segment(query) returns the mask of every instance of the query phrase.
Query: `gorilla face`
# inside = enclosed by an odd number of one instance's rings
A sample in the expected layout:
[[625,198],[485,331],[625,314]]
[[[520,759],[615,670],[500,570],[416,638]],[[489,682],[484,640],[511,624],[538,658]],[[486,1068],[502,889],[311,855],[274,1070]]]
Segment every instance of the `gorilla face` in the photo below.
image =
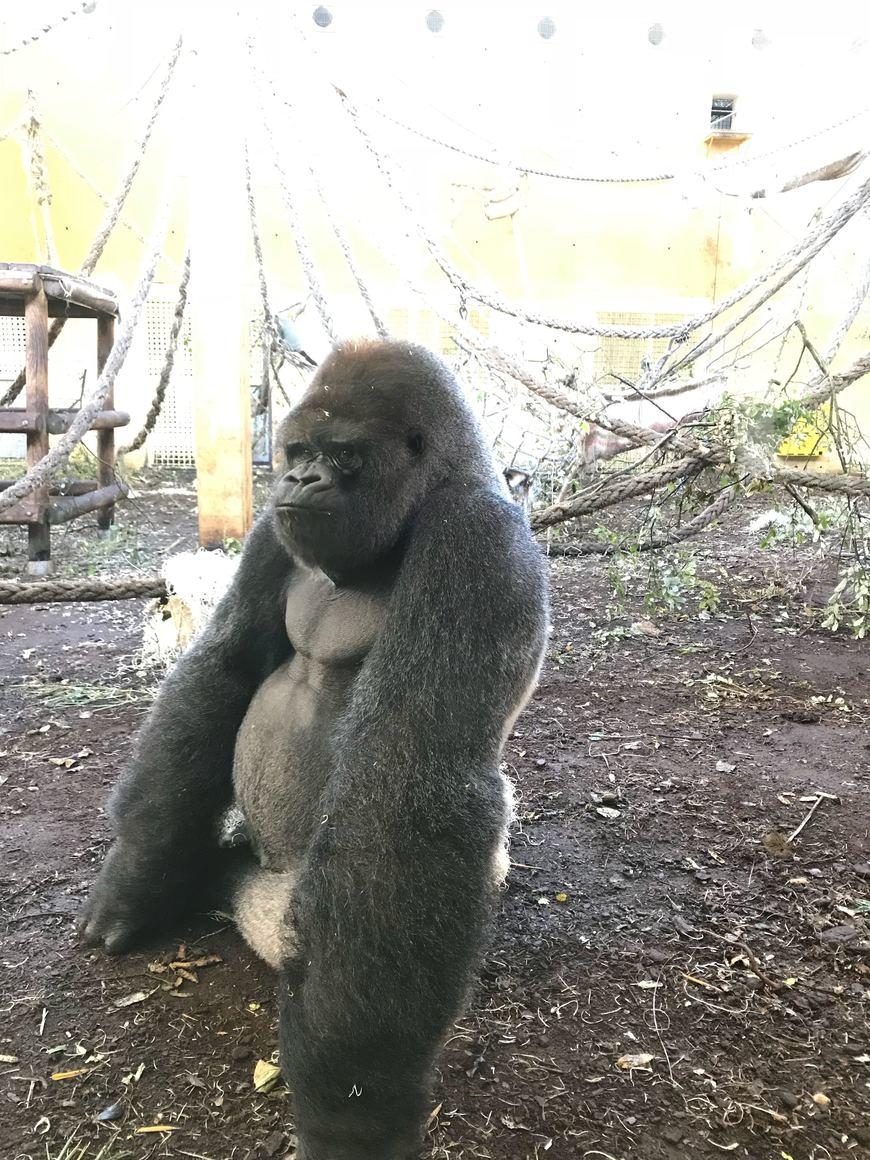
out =
[[[424,496],[448,478],[483,481],[491,472],[474,423],[458,387],[442,365],[421,349],[404,343],[375,344],[356,343],[337,348],[322,365],[300,403],[285,420],[278,432],[285,458],[285,470],[273,493],[274,525],[279,539],[294,558],[318,567],[334,579],[345,579],[371,568],[398,546]],[[450,421],[460,412],[463,421]]]
[[334,578],[362,570],[389,552],[399,541],[418,500],[418,480],[425,443],[422,433],[411,429],[403,437],[335,416],[321,409],[298,408],[281,427],[286,468],[274,491],[275,526],[280,539],[293,556],[318,567]]

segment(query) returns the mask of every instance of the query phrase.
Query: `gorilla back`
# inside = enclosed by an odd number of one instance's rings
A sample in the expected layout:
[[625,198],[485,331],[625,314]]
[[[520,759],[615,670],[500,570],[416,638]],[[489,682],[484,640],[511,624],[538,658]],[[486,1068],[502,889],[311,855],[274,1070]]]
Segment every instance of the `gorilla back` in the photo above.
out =
[[[544,565],[520,511],[505,497],[473,418],[447,368],[423,349],[398,342],[342,345],[322,364],[301,402],[280,429],[286,462],[269,508],[251,532],[233,585],[205,631],[167,679],[110,805],[116,834],[81,921],[86,939],[118,950],[145,929],[213,897],[233,855],[232,894],[238,925],[253,946],[278,972],[282,1065],[293,1094],[302,1160],[404,1160],[419,1141],[434,1054],[466,995],[502,866],[510,800],[499,766],[503,742],[534,685],[544,648],[547,602]],[[244,815],[252,849],[247,857],[219,848],[220,819],[234,798]]]

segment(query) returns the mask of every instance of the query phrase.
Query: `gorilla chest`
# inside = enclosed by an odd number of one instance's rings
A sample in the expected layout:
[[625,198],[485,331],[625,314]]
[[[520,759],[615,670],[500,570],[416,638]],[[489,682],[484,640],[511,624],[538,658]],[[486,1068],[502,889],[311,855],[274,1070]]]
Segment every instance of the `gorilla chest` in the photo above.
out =
[[376,589],[368,591],[352,588],[337,587],[324,573],[304,571],[293,577],[287,596],[285,623],[288,637],[297,657],[321,666],[359,666],[371,647],[383,623],[386,592]]
[[294,655],[259,686],[237,736],[234,769],[235,792],[261,863],[272,869],[290,869],[305,850],[320,817],[319,801],[333,766],[332,738],[335,724],[348,703],[358,671],[382,627],[388,591],[338,588],[320,572],[301,572],[293,580],[287,595],[285,625]]

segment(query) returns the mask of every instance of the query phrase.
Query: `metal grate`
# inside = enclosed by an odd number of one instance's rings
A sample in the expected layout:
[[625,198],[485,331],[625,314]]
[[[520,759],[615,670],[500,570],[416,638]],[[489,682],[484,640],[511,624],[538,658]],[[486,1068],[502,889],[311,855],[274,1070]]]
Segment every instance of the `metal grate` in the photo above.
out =
[[[192,363],[191,357],[189,324],[186,318],[179,339],[172,373],[161,411],[149,440],[150,457],[156,465],[177,468],[191,468],[195,466],[194,445]],[[151,299],[146,304],[145,322],[146,334],[146,371],[150,392],[155,388],[163,365],[174,313],[174,302]]]
[[[666,351],[670,340],[666,337],[653,339],[625,339],[602,337],[595,353],[594,374],[596,381],[615,373],[634,384],[640,376],[644,361],[654,361]],[[681,322],[686,316],[682,314],[665,313],[613,312],[601,312],[596,316],[599,323],[609,325],[641,326],[668,325]]]
[[[25,355],[25,326],[23,317],[0,317],[0,394],[4,393],[24,365]],[[2,433],[0,437],[0,458],[16,459],[25,457],[26,440],[23,435]],[[23,396],[14,405],[23,406]]]

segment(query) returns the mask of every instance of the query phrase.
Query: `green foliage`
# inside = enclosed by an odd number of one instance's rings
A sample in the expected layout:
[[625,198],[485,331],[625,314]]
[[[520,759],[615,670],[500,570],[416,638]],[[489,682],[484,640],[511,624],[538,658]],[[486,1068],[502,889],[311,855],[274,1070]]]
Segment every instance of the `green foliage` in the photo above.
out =
[[866,558],[854,562],[840,572],[837,584],[827,602],[822,620],[822,627],[832,632],[836,632],[847,625],[855,639],[864,640],[870,630],[870,564]]
[[[721,597],[719,587],[707,579],[697,575],[697,560],[691,552],[677,550],[642,553],[635,548],[610,557],[607,568],[612,591],[612,598],[607,607],[608,619],[624,614],[628,598],[641,594],[645,613],[650,617],[690,613],[710,615],[718,610]],[[604,538],[610,538],[612,534],[601,528]]]

